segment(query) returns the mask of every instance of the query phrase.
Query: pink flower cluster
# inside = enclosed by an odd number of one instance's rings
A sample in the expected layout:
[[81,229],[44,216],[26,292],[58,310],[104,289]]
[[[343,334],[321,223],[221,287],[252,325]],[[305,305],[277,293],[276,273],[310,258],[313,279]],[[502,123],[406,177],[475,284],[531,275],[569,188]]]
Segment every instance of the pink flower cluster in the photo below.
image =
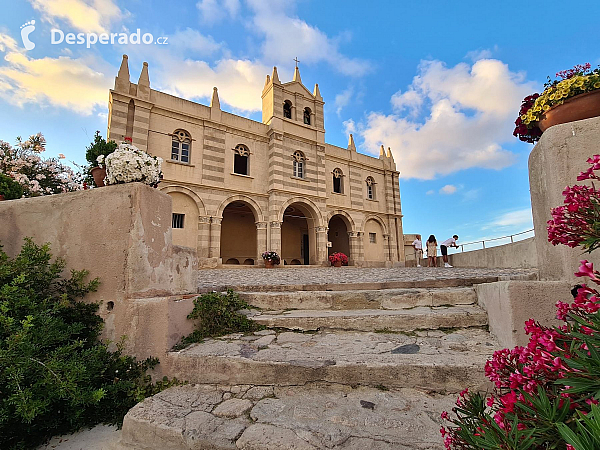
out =
[[571,69],[560,71],[556,73],[556,77],[560,77],[562,80],[571,78],[576,75],[583,75],[591,69],[591,63],[586,63],[584,64],[580,64],[576,65]]
[[[585,243],[591,238],[600,238],[592,225],[600,220],[600,192],[593,186],[579,185],[568,187],[563,191],[564,205],[554,208],[551,213],[552,218],[548,223],[548,239],[554,245],[562,244],[573,248],[582,245],[590,251],[594,249]],[[586,161],[591,165],[586,171],[581,172],[577,178],[578,181],[589,180],[600,180],[595,171],[600,169],[600,155],[596,155]]]
[[42,134],[38,133],[24,141],[19,138],[15,147],[4,141],[0,141],[0,172],[9,176],[23,186],[25,197],[46,195],[82,189],[78,174],[55,158],[44,159],[39,155],[45,151],[46,140]]

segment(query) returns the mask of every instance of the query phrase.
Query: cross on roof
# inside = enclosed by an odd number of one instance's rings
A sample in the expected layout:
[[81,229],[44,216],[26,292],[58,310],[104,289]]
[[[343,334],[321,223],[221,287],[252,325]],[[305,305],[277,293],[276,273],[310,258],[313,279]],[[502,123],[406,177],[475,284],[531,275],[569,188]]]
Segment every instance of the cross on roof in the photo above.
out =
[[300,62],[296,56],[294,59],[294,60],[296,63],[296,67],[298,67],[298,63]]

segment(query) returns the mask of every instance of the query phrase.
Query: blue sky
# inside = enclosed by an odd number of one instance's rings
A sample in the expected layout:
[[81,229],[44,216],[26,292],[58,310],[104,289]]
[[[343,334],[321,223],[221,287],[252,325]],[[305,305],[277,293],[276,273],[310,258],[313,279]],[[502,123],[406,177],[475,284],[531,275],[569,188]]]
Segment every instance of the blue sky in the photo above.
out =
[[[41,131],[47,137],[49,155],[65,154],[68,160],[83,164],[85,149],[97,129],[106,134],[108,90],[112,86],[123,52],[128,54],[132,81],[136,82],[144,60],[149,62],[151,87],[207,104],[214,85],[218,87],[222,108],[260,121],[260,95],[266,74],[277,64],[282,82],[291,79],[295,56],[299,59],[303,83],[311,90],[317,82],[325,102],[326,142],[345,147],[352,131],[360,152],[377,155],[380,144],[391,147],[400,173],[405,233],[434,234],[442,240],[456,233],[462,242],[505,235],[532,228],[528,183],[527,160],[532,147],[512,137],[512,124],[523,96],[541,90],[547,76],[580,63],[600,64],[598,24],[600,3],[593,1],[579,2],[575,12],[564,12],[562,2],[389,1],[366,2],[295,0],[207,0],[168,2],[153,0],[23,0],[5,3],[0,21],[0,139],[7,141]],[[52,27],[67,32],[150,33],[155,37],[167,37],[167,45],[86,45],[50,44]],[[35,30],[29,35],[36,48],[26,51],[21,40],[21,25],[35,19]]]

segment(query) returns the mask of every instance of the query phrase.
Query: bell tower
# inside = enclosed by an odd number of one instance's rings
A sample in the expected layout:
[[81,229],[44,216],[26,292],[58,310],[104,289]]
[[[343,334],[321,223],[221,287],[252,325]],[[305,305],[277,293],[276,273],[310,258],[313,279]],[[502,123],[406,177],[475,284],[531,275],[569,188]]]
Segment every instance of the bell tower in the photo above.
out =
[[271,76],[267,75],[262,94],[262,122],[274,126],[274,119],[280,119],[285,122],[309,128],[320,132],[324,132],[323,106],[324,102],[319,90],[318,84],[315,84],[312,94],[302,83],[298,66],[296,65],[292,82],[281,83],[276,67],[274,67]]

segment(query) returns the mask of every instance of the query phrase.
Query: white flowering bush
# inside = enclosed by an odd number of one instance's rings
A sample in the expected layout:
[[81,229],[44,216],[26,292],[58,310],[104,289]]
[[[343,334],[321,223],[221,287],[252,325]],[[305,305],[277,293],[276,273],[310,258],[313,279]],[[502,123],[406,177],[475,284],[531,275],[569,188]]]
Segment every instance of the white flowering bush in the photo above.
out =
[[154,187],[159,183],[162,172],[161,173],[162,158],[150,155],[131,144],[125,143],[121,143],[115,151],[107,156],[101,155],[97,158],[98,166],[106,168],[106,176],[104,180],[106,185],[134,182],[142,182]]
[[[56,158],[45,159],[40,156],[45,150],[46,140],[40,132],[23,141],[19,136],[15,147],[7,142],[0,140],[0,172],[22,185],[24,197],[31,197],[62,193],[83,189],[82,174],[74,171],[70,167],[63,164]],[[61,160],[65,155],[59,154]]]

